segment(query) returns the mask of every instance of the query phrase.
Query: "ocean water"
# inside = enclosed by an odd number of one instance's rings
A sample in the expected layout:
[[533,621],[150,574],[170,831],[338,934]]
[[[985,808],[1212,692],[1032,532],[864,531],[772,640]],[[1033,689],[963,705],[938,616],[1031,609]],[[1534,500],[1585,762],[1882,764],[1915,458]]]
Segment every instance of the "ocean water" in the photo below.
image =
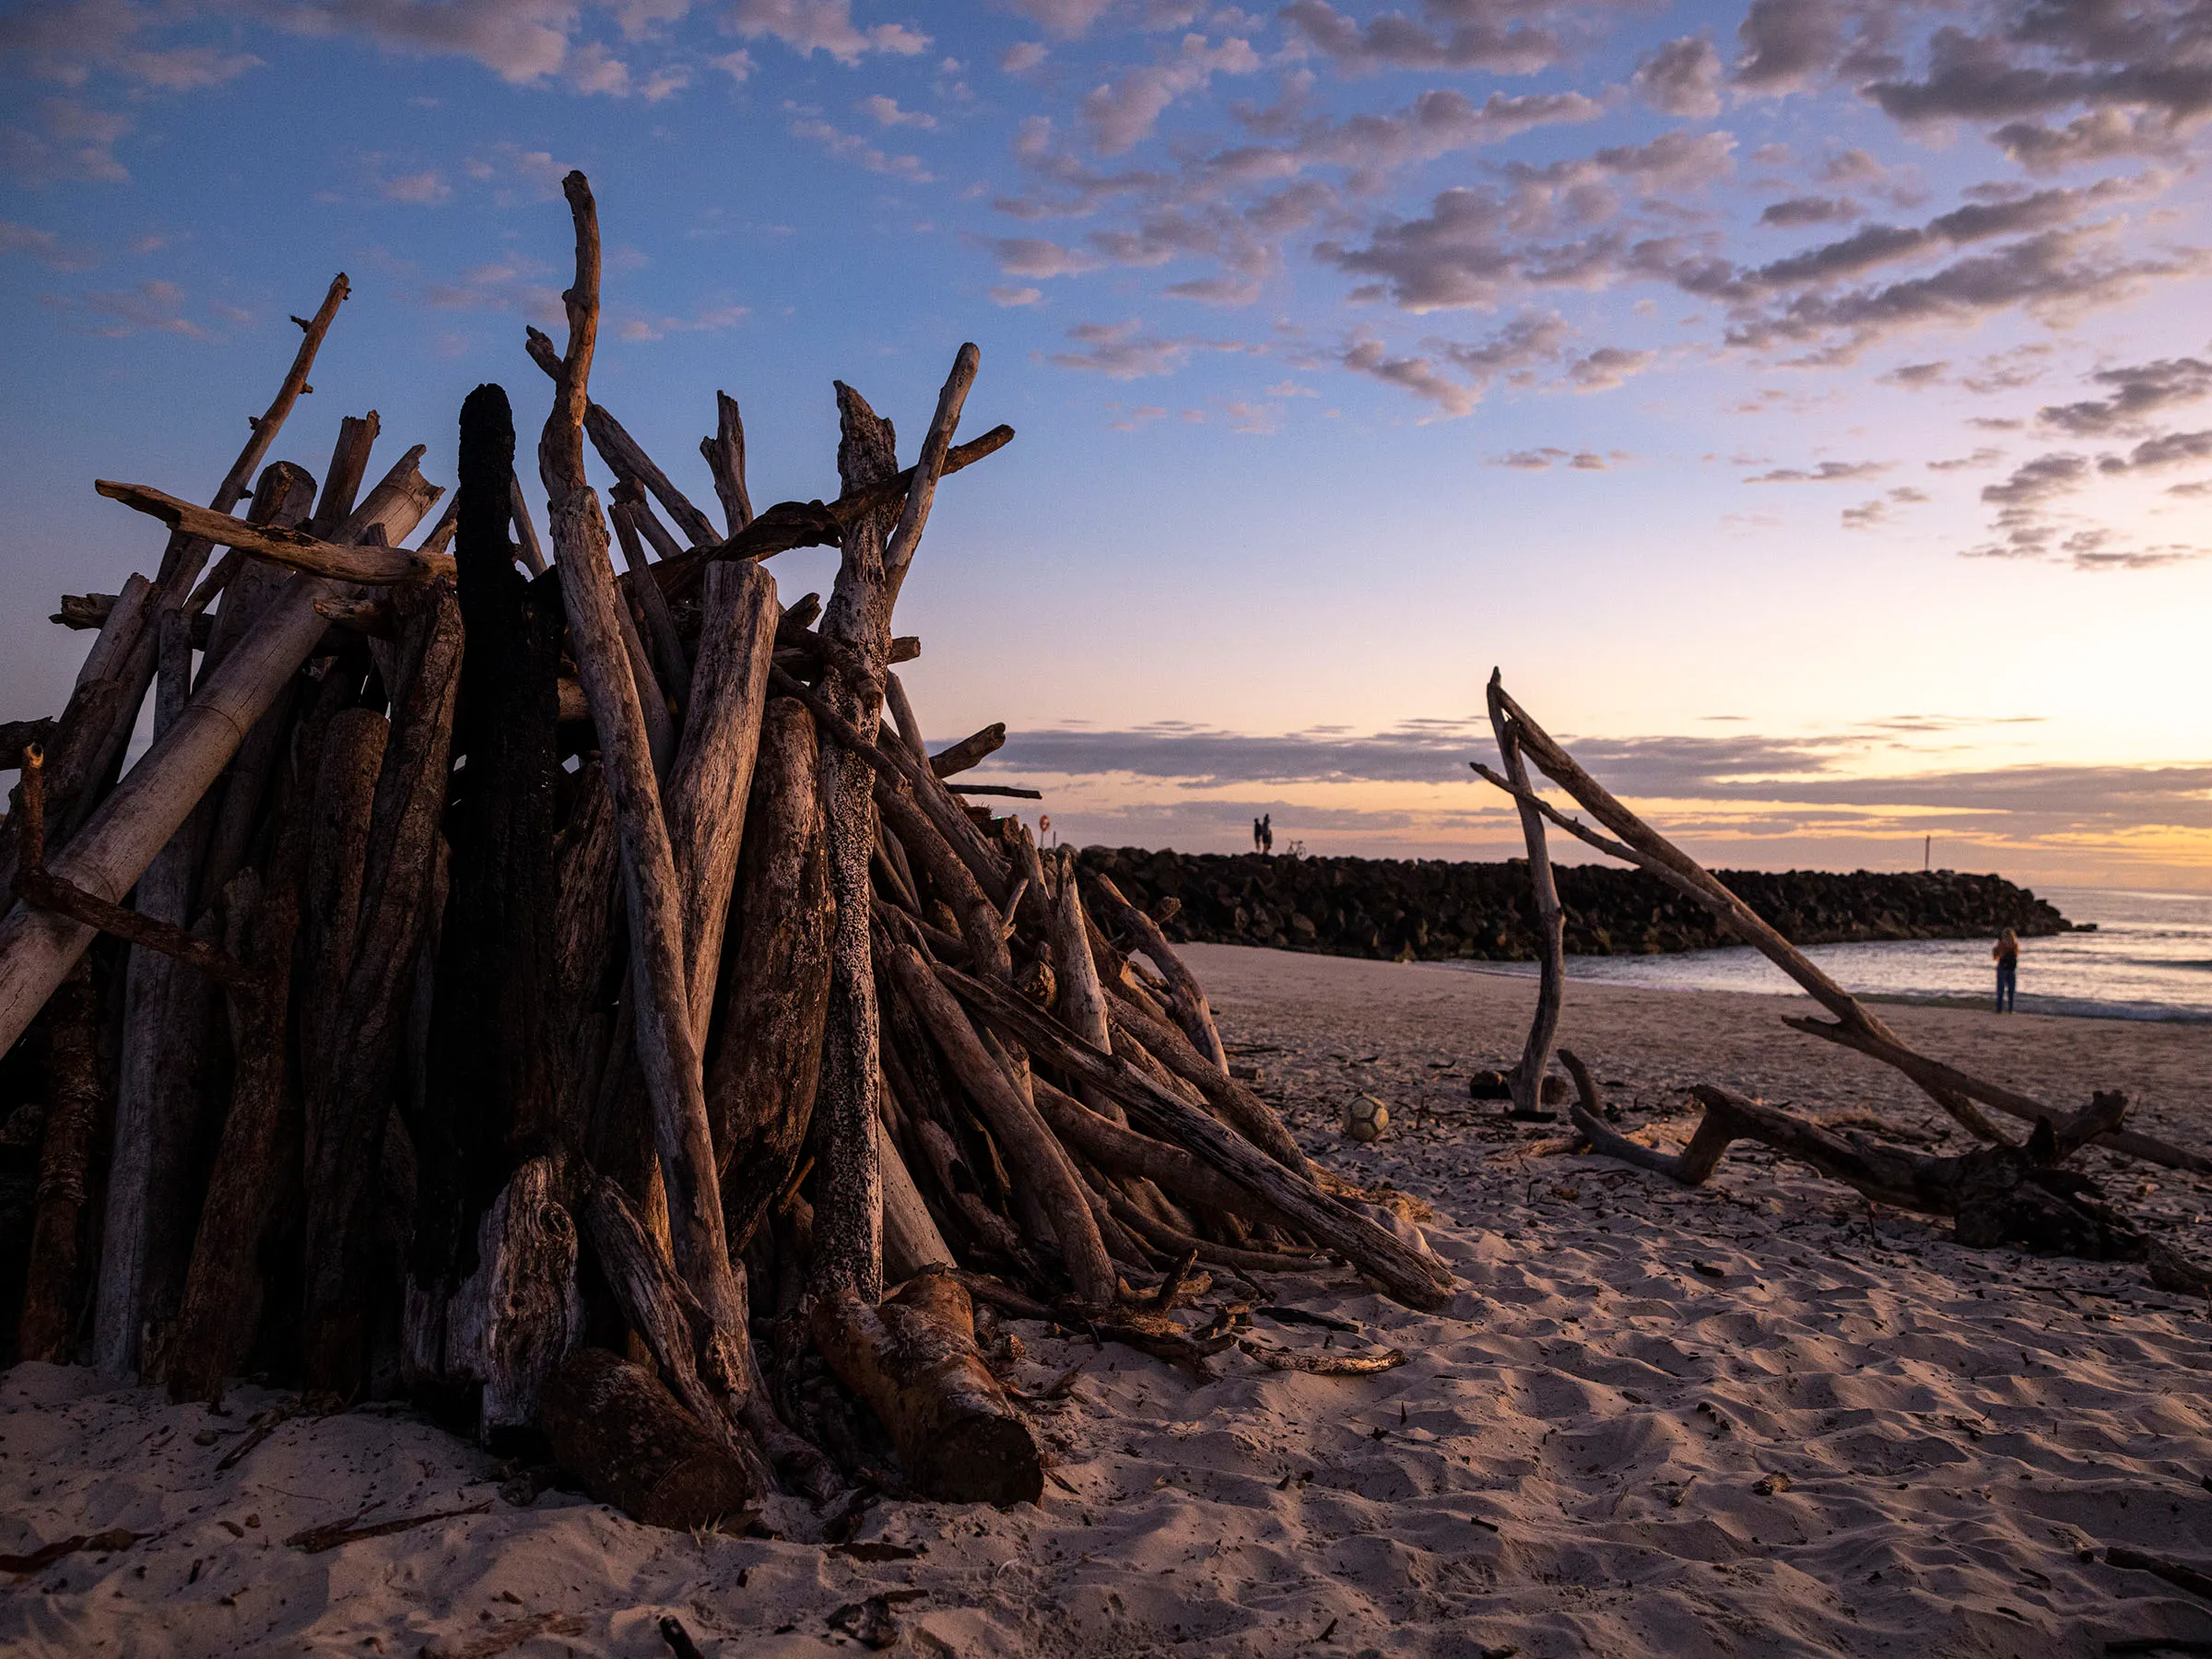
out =
[[[2212,1021],[2212,894],[2054,888],[2037,890],[2076,924],[2097,924],[2097,930],[2021,941],[2017,1007],[2023,1012],[2140,1019]],[[1994,938],[1824,945],[1807,947],[1805,954],[1847,989],[1874,999],[1994,1007]],[[1743,947],[1650,957],[1569,957],[1569,978],[1665,988],[1794,993],[1797,987],[1756,950]],[[1464,964],[1481,971],[1535,973],[1534,963]]]

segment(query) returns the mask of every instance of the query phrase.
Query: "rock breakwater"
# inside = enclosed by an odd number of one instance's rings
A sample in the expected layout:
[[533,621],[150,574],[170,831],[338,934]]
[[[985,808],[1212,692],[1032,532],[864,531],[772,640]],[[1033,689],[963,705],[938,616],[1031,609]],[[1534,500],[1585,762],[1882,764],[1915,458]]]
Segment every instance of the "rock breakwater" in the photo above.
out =
[[[1341,955],[1399,959],[1528,959],[1535,955],[1534,911],[1525,860],[1498,863],[1206,854],[1089,846],[1079,854],[1085,869],[1106,872],[1132,900],[1164,919],[1170,939],[1256,945]],[[1716,871],[1715,875],[1794,944],[1989,936],[2008,926],[2025,937],[2053,935],[2072,926],[2054,907],[2002,877],[1952,873]],[[1710,913],[1641,872],[1590,864],[1557,867],[1570,954],[1658,954],[1736,944]]]

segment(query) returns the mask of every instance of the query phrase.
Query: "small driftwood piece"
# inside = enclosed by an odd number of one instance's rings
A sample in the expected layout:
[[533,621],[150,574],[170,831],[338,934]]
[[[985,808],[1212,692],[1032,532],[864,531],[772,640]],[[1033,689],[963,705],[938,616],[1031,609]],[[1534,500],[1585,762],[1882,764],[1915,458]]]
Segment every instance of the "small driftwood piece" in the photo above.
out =
[[486,1513],[493,1507],[491,1499],[479,1503],[366,1524],[358,1515],[350,1521],[307,1529],[287,1537],[285,1545],[310,1554],[324,1553],[354,1542],[395,1535],[442,1521],[465,1518]]
[[98,492],[212,545],[226,546],[309,574],[356,584],[388,585],[452,579],[454,571],[451,556],[388,547],[347,545],[322,540],[305,530],[260,525],[201,508],[147,487],[101,480],[95,483]]
[[940,965],[936,974],[980,1018],[1028,1046],[1037,1058],[1116,1098],[1127,1112],[1133,1127],[1191,1151],[1308,1236],[1377,1279],[1389,1295],[1414,1307],[1433,1308],[1450,1300],[1453,1277],[1442,1265],[1278,1163],[1207,1114],[1154,1082],[1120,1057],[1102,1055],[1071,1040],[1061,1027],[1008,991]]
[[1107,876],[1094,873],[1090,884],[1103,898],[1109,912],[1129,935],[1135,949],[1142,950],[1166,979],[1175,1018],[1199,1053],[1226,1075],[1228,1062],[1203,988],[1175,953],[1155,920],[1125,898]]
[[1697,1130],[1681,1153],[1663,1152],[1630,1140],[1579,1103],[1570,1108],[1573,1122],[1596,1153],[1667,1177],[1684,1186],[1700,1186],[1714,1173],[1729,1146],[1738,1139],[1755,1139],[1846,1184],[1875,1201],[1918,1213],[1954,1218],[1959,1243],[1983,1248],[2007,1245],[2094,1260],[2141,1260],[2147,1250],[2143,1236],[2102,1204],[2088,1177],[2056,1167],[2084,1145],[2118,1125],[2125,1112],[2124,1096],[2104,1093],[2060,1124],[2041,1124],[2027,1146],[1983,1147],[1952,1158],[1915,1154],[1856,1133],[1831,1130],[1710,1085],[1691,1091],[1706,1110]]
[[[1525,798],[1517,802],[1528,858],[1539,956],[1539,989],[1522,1057],[1506,1077],[1513,1108],[1519,1114],[1534,1114],[1542,1109],[1541,1094],[1563,1002],[1564,987],[1563,912],[1547,846],[1544,818]],[[1500,674],[1495,669],[1488,688],[1488,709],[1506,777],[1518,791],[1528,792],[1528,773],[1515,729],[1506,712]]]
[[758,1505],[763,1492],[753,1471],[683,1408],[652,1371],[603,1348],[582,1347],[571,1354],[550,1377],[540,1397],[541,1418],[559,1464],[583,1483],[586,1490],[642,1524],[676,1529],[712,1528],[742,1518]]
[[818,1299],[810,1316],[813,1340],[841,1382],[866,1403],[889,1430],[910,1483],[927,1500],[950,1502],[987,1502],[1003,1507],[1041,1498],[1044,1457],[1035,1438],[977,1350],[971,1295],[953,1273],[940,1268],[912,1277],[874,1308],[849,1295]]
[[939,778],[947,778],[973,768],[1004,746],[1007,731],[1003,722],[993,724],[929,758],[928,763],[933,772]]
[[892,974],[990,1126],[1015,1178],[1041,1204],[1078,1295],[1088,1302],[1110,1306],[1118,1295],[1117,1279],[1078,1173],[1029,1098],[979,1038],[960,1006],[912,946],[899,946],[889,953]]

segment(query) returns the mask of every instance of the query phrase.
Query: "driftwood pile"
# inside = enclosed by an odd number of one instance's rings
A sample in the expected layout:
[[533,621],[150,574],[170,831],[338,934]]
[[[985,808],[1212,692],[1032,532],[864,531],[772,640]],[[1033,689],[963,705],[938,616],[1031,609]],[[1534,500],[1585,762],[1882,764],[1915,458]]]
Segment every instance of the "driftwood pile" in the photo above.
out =
[[[1539,933],[1539,995],[1521,1059],[1503,1080],[1515,1116],[1549,1117],[1542,1107],[1565,984],[1561,910],[1546,836],[1547,822],[1610,857],[1644,870],[1677,894],[1707,909],[1730,934],[1769,958],[1833,1018],[1784,1017],[1784,1025],[1886,1063],[1903,1074],[1981,1145],[1961,1156],[1935,1157],[1813,1122],[1708,1085],[1691,1091],[1704,1113],[1688,1145],[1673,1154],[1630,1139],[1607,1122],[1603,1094],[1583,1062],[1569,1049],[1557,1051],[1579,1095],[1569,1110],[1583,1147],[1695,1187],[1709,1179],[1735,1140],[1758,1140],[1882,1204],[1953,1220],[1958,1241],[1974,1247],[2009,1246],[2098,1260],[2147,1261],[2153,1284],[2178,1293],[2212,1296],[2212,1275],[2147,1236],[2108,1205],[2088,1175],[2061,1166],[2086,1147],[2200,1175],[2212,1174],[2212,1159],[2123,1127],[2128,1102],[2122,1092],[2099,1092],[2078,1110],[2063,1111],[1922,1054],[1809,959],[1717,878],[1611,794],[1506,691],[1494,670],[1487,697],[1503,771],[1471,762],[1474,771],[1514,799],[1524,835]],[[1604,833],[1552,807],[1532,785],[1530,763],[1612,833]],[[1990,1121],[1988,1110],[2031,1125],[2025,1141],[2011,1141]]]
[[[454,498],[414,547],[439,497],[410,452],[363,494],[376,417],[347,420],[324,478],[267,455],[347,289],[334,283],[277,396],[207,508],[131,484],[98,488],[172,530],[156,574],[64,603],[61,620],[99,630],[65,711],[4,734],[23,770],[0,847],[0,1054],[44,1111],[41,1173],[17,1351],[162,1381],[178,1398],[209,1398],[249,1368],[331,1403],[402,1390],[520,1446],[540,1435],[588,1488],[649,1521],[692,1524],[743,1512],[776,1482],[821,1500],[865,1484],[948,1499],[1034,1499],[1044,1474],[1039,1445],[992,1365],[995,1312],[1059,1319],[1196,1368],[1235,1342],[1277,1367],[1360,1371],[1392,1360],[1259,1344],[1235,1301],[1198,1324],[1174,1317],[1217,1277],[1345,1263],[1406,1304],[1441,1303],[1451,1276],[1383,1206],[1308,1162],[1268,1104],[1231,1076],[1204,994],[1148,916],[948,783],[1004,731],[931,753],[891,665],[915,653],[891,625],[941,478],[1005,445],[1008,429],[954,443],[979,354],[961,347],[912,467],[900,467],[890,423],[841,384],[840,498],[751,510],[738,406],[726,396],[702,445],[724,518],[700,512],[586,391],[598,321],[599,236],[588,184],[570,175],[577,257],[565,348],[529,341],[556,390],[536,453],[547,535],[535,529],[506,393],[480,386],[462,407]],[[841,548],[832,594],[782,606],[762,559],[809,544]],[[584,472],[586,435],[619,482],[606,513]],[[152,746],[125,771],[124,754],[150,687]]]

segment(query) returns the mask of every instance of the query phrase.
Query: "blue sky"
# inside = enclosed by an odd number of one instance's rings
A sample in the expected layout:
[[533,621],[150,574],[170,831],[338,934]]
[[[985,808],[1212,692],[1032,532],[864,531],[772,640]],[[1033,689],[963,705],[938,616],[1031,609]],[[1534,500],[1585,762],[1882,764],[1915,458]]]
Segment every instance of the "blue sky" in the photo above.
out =
[[[1718,864],[1909,865],[1933,832],[1941,862],[2047,879],[2212,887],[2212,743],[2206,718],[2212,366],[2200,149],[2212,94],[2212,6],[2200,0],[1629,6],[1471,0],[1238,8],[1071,0],[920,8],[865,0],[72,0],[0,15],[0,270],[10,309],[0,715],[57,706],[85,641],[42,620],[58,593],[112,589],[159,547],[151,526],[90,493],[97,476],[206,496],[335,270],[355,287],[278,453],[320,472],[341,414],[380,411],[387,459],[417,441],[446,479],[461,396],[496,378],[531,420],[548,389],[520,349],[524,322],[552,326],[568,253],[560,171],[583,167],[603,207],[608,327],[593,390],[701,502],[712,500],[695,451],[721,387],[745,406],[756,500],[831,493],[835,376],[856,384],[915,441],[958,343],[983,348],[969,425],[1014,424],[1016,445],[945,489],[899,623],[926,642],[908,678],[935,739],[1002,718],[1015,733],[993,775],[1046,785],[1059,828],[1082,839],[1230,848],[1260,810],[1312,851],[1495,855],[1513,832],[1465,771],[1488,669]],[[778,559],[785,596],[829,584],[828,554]]]

